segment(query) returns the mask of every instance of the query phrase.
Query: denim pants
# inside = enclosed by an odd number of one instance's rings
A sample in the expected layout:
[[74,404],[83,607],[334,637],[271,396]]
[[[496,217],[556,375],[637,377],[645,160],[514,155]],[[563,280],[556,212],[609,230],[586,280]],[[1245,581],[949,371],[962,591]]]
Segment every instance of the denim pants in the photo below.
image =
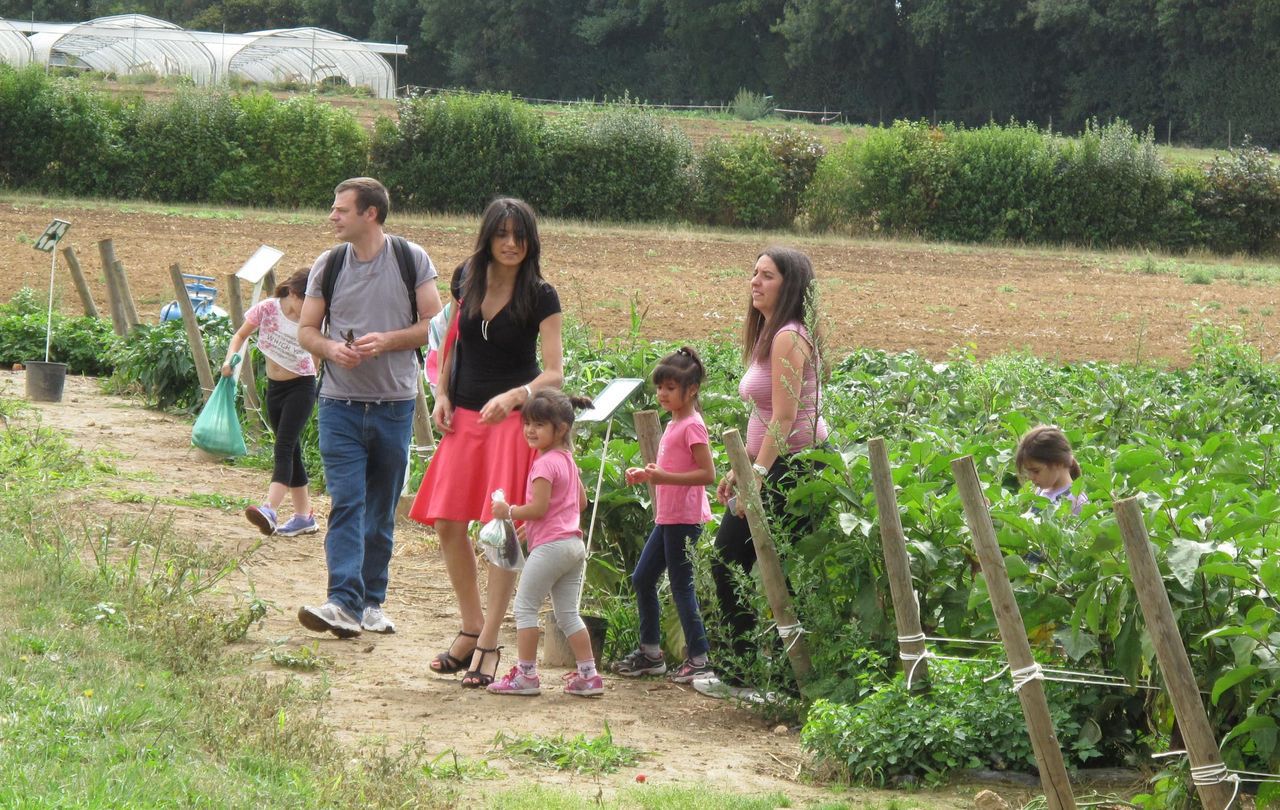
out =
[[640,643],[655,646],[661,642],[660,611],[658,596],[658,585],[663,571],[667,572],[673,599],[684,633],[689,657],[705,655],[709,648],[694,586],[694,572],[688,549],[701,533],[702,526],[698,524],[656,524],[647,540],[631,578],[636,595],[640,625],[639,630]]
[[385,600],[392,547],[396,505],[406,476],[415,401],[411,400],[378,403],[320,398],[318,421],[319,442],[331,503],[325,547],[329,576],[327,597],[360,617],[365,605],[380,605]]

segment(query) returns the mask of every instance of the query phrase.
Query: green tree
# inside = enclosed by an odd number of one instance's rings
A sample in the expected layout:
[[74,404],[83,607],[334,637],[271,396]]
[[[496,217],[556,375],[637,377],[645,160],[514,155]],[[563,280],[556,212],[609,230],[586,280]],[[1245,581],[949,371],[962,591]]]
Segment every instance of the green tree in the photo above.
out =
[[784,82],[786,70],[786,40],[774,28],[783,15],[785,0],[726,0],[710,3],[700,0],[666,0],[666,39],[672,50],[670,65],[675,78],[693,100],[725,101],[732,98],[740,87],[772,95]]

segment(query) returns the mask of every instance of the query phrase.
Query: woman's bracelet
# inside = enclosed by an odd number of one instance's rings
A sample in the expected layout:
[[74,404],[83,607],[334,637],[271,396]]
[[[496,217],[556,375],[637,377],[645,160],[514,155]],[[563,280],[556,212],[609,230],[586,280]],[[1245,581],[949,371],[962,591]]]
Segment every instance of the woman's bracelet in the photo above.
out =
[[769,470],[765,466],[757,463],[753,463],[752,466],[753,471],[762,478],[766,477]]
[[533,393],[531,386],[528,383],[522,386],[526,394],[525,402],[527,403],[532,397]]

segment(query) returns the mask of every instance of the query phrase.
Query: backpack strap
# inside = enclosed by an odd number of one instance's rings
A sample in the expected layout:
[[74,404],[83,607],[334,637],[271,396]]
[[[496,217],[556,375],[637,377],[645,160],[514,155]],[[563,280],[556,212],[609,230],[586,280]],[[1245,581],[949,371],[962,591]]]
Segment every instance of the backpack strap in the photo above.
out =
[[345,263],[346,253],[349,248],[348,244],[344,242],[330,249],[322,282],[322,295],[325,303],[324,330],[327,335],[328,332],[332,297],[336,286],[337,277]]

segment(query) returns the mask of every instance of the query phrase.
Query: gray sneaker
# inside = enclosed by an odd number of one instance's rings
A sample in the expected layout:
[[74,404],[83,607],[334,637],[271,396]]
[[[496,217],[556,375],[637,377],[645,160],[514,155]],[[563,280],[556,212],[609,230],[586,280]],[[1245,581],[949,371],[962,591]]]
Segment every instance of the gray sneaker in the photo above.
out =
[[395,625],[384,613],[379,605],[371,604],[365,606],[361,621],[361,627],[366,631],[385,634],[395,633]]
[[327,602],[319,607],[303,606],[298,613],[298,619],[305,628],[319,633],[330,632],[340,638],[351,638],[361,635],[361,624],[354,615],[338,604],[331,602]]

